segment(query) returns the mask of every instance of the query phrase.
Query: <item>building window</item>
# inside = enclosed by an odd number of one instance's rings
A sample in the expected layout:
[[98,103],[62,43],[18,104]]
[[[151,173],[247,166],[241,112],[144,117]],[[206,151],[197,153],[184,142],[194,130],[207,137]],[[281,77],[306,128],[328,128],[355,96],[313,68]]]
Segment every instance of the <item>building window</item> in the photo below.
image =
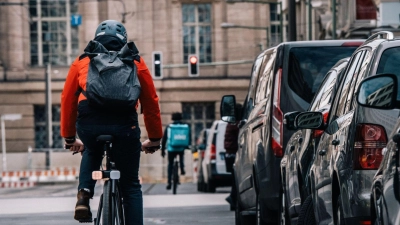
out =
[[192,139],[192,143],[194,144],[202,129],[211,127],[213,122],[215,119],[215,103],[213,102],[204,102],[200,103],[182,103],[182,112],[183,120],[184,122],[189,124],[191,128]]
[[[267,47],[274,46],[275,46],[281,43],[282,34],[280,18],[281,17],[281,13],[279,10],[279,4],[275,4],[271,3],[270,5],[269,3],[270,9],[270,39],[269,46]],[[286,22],[283,22],[286,26],[287,28],[287,24],[284,23]]]
[[[47,142],[46,119],[46,110],[44,105],[35,105],[34,107],[35,129],[35,148],[47,148]],[[51,147],[52,148],[63,148],[63,143],[62,138],[60,132],[60,105],[53,105],[52,108],[52,137],[53,143]]]
[[183,59],[184,63],[188,63],[188,55],[193,54],[199,55],[200,63],[208,62],[212,61],[211,31],[211,4],[183,4],[182,7],[183,35]]
[[33,66],[42,66],[47,64],[58,65],[70,65],[72,61],[78,54],[78,27],[72,27],[70,22],[71,18],[71,15],[77,13],[78,9],[78,0],[29,0],[29,9],[32,20],[30,27],[31,64]]

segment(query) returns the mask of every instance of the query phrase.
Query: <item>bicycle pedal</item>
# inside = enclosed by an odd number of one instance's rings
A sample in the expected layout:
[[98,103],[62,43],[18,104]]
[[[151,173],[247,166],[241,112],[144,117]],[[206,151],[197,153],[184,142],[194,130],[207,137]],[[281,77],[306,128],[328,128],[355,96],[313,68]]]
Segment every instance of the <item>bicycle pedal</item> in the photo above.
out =
[[91,218],[89,219],[83,219],[79,220],[79,223],[92,223],[93,221],[93,219]]

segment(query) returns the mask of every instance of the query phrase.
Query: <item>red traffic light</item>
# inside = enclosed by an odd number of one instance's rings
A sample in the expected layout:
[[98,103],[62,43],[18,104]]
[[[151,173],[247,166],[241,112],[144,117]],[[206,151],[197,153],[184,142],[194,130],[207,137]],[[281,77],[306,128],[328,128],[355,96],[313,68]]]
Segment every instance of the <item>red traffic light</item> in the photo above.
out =
[[198,60],[196,56],[191,56],[189,60],[191,64],[196,64]]

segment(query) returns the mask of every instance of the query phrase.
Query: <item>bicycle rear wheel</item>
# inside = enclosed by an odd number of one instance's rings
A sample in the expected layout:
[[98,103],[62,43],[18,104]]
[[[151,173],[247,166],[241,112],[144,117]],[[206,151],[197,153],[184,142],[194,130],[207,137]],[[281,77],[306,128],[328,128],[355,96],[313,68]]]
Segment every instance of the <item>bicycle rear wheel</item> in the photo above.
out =
[[103,189],[102,202],[103,206],[102,211],[102,225],[111,225],[112,223],[113,214],[112,205],[112,200],[111,187],[111,183],[108,179],[107,181],[105,181]]
[[119,183],[118,182],[116,183],[115,198],[113,198],[115,201],[116,210],[115,211],[115,219],[116,225],[123,225],[125,224],[125,220],[124,213],[123,204],[122,195],[120,191]]
[[177,186],[179,182],[178,166],[178,162],[176,161],[174,162],[173,173],[173,194],[176,194],[177,188]]

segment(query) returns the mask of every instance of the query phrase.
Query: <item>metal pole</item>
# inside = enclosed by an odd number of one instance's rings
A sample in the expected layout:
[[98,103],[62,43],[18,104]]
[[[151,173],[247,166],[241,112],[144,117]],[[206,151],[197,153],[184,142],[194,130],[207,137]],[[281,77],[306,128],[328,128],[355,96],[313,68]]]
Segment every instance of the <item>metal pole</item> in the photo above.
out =
[[280,37],[282,43],[283,41],[283,32],[284,28],[283,23],[283,13],[282,2],[283,1],[279,2],[280,12],[280,29],[281,27],[280,33]]
[[[52,107],[51,88],[51,67],[50,62],[47,66],[46,75],[46,120],[47,146],[49,149],[51,148],[53,143],[52,136]],[[45,161],[46,165],[46,169],[50,169],[50,152],[46,150],[46,159]]]
[[296,25],[296,1],[294,0],[289,0],[289,10],[288,8],[289,14],[289,41],[296,41],[297,37],[296,30],[297,23]]
[[332,0],[332,39],[335,40],[336,38],[336,0]]
[[4,118],[5,117],[1,116],[1,130],[2,146],[2,163],[3,163],[2,167],[2,171],[5,172],[7,171],[7,164],[6,153],[5,134],[5,127]]
[[308,14],[308,40],[312,40],[312,7],[311,0],[308,0],[307,8]]
[[269,31],[267,27],[266,29],[266,49],[268,49],[269,45]]

